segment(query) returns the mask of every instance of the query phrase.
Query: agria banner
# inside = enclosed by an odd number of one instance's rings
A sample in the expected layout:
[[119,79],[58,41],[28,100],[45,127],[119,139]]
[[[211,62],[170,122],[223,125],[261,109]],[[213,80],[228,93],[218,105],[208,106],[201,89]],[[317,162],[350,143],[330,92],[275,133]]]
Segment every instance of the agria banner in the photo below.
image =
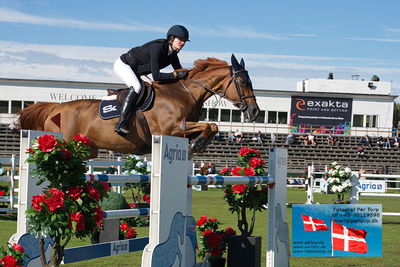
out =
[[328,126],[350,125],[352,113],[352,99],[346,98],[311,97],[299,96],[292,96],[291,107],[291,125],[301,126],[308,126],[313,128],[317,128],[323,126]]

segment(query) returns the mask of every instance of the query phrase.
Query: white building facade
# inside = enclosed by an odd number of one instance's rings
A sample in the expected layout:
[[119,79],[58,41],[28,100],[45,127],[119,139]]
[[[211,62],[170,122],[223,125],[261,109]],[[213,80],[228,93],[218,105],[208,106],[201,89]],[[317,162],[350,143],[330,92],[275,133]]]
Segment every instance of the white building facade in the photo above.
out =
[[[200,121],[211,121],[217,123],[221,131],[239,130],[243,132],[282,133],[311,131],[323,133],[330,132],[340,134],[363,135],[367,133],[373,135],[385,135],[392,130],[394,101],[397,96],[391,95],[391,83],[351,80],[308,79],[298,82],[296,91],[263,90],[255,89],[256,98],[261,111],[255,122],[249,123],[244,122],[242,114],[228,101],[213,96],[205,102]],[[106,95],[106,89],[111,88],[115,89],[124,87],[124,84],[38,80],[4,79],[0,78],[0,123],[10,123],[18,111],[29,104],[36,102],[62,102],[80,99],[100,99]]]

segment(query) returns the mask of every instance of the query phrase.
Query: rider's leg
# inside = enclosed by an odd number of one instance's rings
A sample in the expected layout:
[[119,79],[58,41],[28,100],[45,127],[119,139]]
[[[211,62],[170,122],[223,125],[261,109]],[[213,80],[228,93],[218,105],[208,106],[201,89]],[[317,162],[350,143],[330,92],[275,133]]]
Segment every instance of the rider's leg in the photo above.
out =
[[121,135],[126,135],[130,133],[129,126],[128,117],[133,105],[136,101],[141,89],[140,83],[136,75],[132,70],[129,65],[122,62],[119,57],[114,64],[114,70],[116,74],[120,77],[129,88],[128,94],[123,104],[120,119],[115,127],[115,132]]

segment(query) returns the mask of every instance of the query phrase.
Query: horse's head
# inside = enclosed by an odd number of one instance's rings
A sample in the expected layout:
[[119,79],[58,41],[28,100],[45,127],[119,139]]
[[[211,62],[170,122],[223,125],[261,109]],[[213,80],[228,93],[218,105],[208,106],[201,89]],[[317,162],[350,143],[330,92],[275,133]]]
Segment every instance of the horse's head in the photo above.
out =
[[244,117],[246,122],[250,122],[254,121],[259,114],[260,110],[256,102],[255,96],[253,92],[252,82],[248,74],[248,72],[245,68],[245,64],[243,58],[239,63],[233,53],[231,59],[231,78],[229,82],[228,87],[225,94],[227,98],[233,101],[233,103],[238,109],[244,113]]

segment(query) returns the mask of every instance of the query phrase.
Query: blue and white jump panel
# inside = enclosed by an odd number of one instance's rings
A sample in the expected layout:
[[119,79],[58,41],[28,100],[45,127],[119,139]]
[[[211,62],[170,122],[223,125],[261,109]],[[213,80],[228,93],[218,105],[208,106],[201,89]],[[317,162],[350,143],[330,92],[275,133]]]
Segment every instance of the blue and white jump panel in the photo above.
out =
[[104,257],[116,255],[143,250],[148,243],[149,239],[150,238],[147,237],[143,238],[139,238],[117,241],[110,242],[70,248],[65,249],[63,263],[65,264],[77,262],[99,258]]

